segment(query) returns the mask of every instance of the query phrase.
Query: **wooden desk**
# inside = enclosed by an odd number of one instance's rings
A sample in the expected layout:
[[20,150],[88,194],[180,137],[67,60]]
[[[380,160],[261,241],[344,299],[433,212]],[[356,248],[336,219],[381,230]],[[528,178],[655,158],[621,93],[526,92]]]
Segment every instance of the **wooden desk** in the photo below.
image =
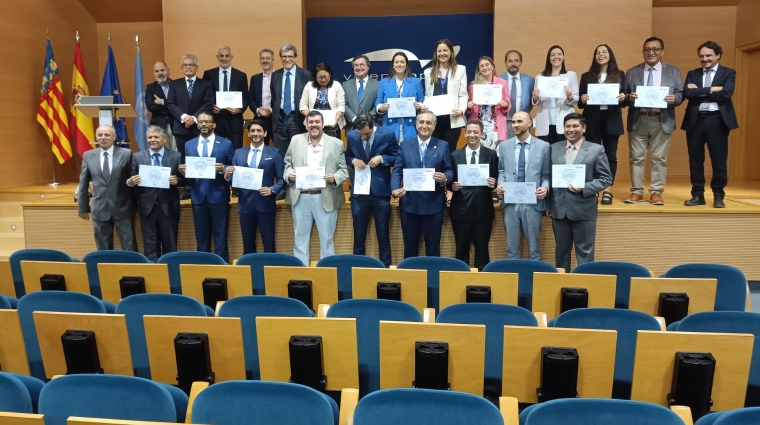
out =
[[561,308],[561,287],[582,287],[587,289],[589,295],[588,300],[588,307],[615,308],[616,275],[601,275],[566,273],[543,273],[535,272],[534,276],[533,289],[533,312],[546,312],[547,320],[551,320],[560,314]]
[[145,287],[146,293],[170,293],[168,264],[121,264],[99,263],[98,270],[102,296],[104,300],[117,304],[122,299],[119,281],[126,276],[142,276],[145,280]]
[[16,297],[16,294],[12,271],[9,260],[0,260],[0,294],[12,297]]
[[355,299],[369,298],[373,299],[377,298],[377,283],[382,281],[401,282],[401,301],[411,304],[419,310],[421,315],[427,306],[427,270],[398,269],[358,268],[352,268],[352,297]]
[[194,298],[203,304],[204,302],[202,281],[206,278],[225,278],[227,281],[227,290],[228,300],[238,296],[253,295],[251,273],[250,266],[210,265],[180,264],[180,276],[181,280],[182,294]]
[[0,412],[0,425],[45,425],[44,415],[38,414],[10,413],[12,412]]
[[25,375],[30,375],[29,364],[24,341],[17,310],[6,310],[2,309],[0,312],[0,363],[3,371],[18,373]]
[[337,276],[337,268],[329,267],[294,267],[272,266],[264,266],[265,287],[266,295],[275,295],[288,297],[288,282],[291,280],[312,280],[312,309],[315,311],[319,304],[327,304],[331,305],[338,301]]
[[675,292],[686,293],[689,298],[688,314],[707,311],[713,311],[714,307],[717,284],[717,279],[658,278],[631,278],[629,304],[629,309],[643,312],[655,316],[659,316],[659,297],[661,292]]
[[494,303],[517,305],[518,289],[518,274],[514,273],[500,273],[482,272],[476,273],[466,272],[440,271],[439,294],[439,312],[449,305],[462,303],[466,303],[466,286],[471,285],[486,285],[491,287],[491,302]]
[[26,293],[41,291],[41,287],[40,278],[45,274],[57,274],[64,275],[66,291],[91,294],[86,264],[77,262],[56,262],[34,261],[21,261],[21,266]]

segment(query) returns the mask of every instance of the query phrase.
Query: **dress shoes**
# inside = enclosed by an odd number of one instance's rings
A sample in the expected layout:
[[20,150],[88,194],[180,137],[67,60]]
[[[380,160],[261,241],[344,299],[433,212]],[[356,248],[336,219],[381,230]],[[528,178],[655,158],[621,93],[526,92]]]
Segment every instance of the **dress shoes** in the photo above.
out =
[[655,193],[650,195],[650,203],[653,205],[661,206],[665,204],[661,196],[661,195]]
[[725,208],[725,205],[723,197],[715,197],[714,200],[713,207],[716,208]]
[[627,199],[623,200],[624,203],[635,204],[635,203],[639,203],[643,201],[643,196],[638,194],[632,193],[631,194]]
[[706,205],[706,202],[704,196],[698,195],[694,195],[692,198],[684,202],[685,207],[686,206],[693,206]]

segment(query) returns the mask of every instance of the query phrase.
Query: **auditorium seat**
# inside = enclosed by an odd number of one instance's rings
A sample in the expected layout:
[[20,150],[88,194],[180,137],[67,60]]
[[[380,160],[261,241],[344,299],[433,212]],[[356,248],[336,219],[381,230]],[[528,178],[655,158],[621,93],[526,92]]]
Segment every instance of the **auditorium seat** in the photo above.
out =
[[546,425],[569,424],[598,425],[684,425],[683,421],[676,413],[665,407],[654,404],[636,401],[608,399],[578,398],[580,399],[559,399],[529,406],[520,415],[520,425]]
[[482,272],[514,273],[518,273],[518,305],[532,311],[533,273],[538,272],[545,272],[558,273],[558,269],[552,265],[542,261],[515,259],[513,260],[498,260],[492,261],[483,268]]
[[696,278],[717,279],[717,285],[714,309],[717,311],[745,311],[748,284],[745,276],[742,271],[737,268],[731,266],[719,264],[697,263],[690,263],[676,266],[668,270],[660,277],[667,278]]
[[398,269],[414,269],[427,270],[428,308],[434,308],[438,313],[439,307],[439,293],[440,271],[463,271],[467,272],[471,271],[469,265],[458,259],[442,257],[411,257],[401,261],[397,266]]
[[75,260],[67,254],[61,251],[49,249],[23,249],[14,252],[10,255],[9,259],[11,266],[14,284],[16,291],[16,295],[19,299],[26,293],[23,281],[23,276],[20,261],[44,261],[67,262],[74,262]]
[[380,389],[379,321],[388,321],[422,322],[422,316],[417,308],[405,302],[379,299],[351,299],[337,302],[328,309],[326,316],[330,318],[355,318],[357,335],[359,369],[360,397]]
[[264,266],[275,266],[304,267],[303,263],[299,259],[292,255],[279,253],[250,253],[239,258],[235,264],[242,266],[246,265],[251,267],[251,271],[253,291],[253,295],[266,295],[265,287]]
[[262,381],[226,381],[209,386],[198,394],[193,404],[191,422],[195,424],[238,425],[299,425],[303,424],[318,425],[338,425],[338,406],[330,397],[311,388],[297,384]]
[[233,298],[223,303],[217,313],[219,317],[237,317],[241,319],[247,379],[260,379],[258,344],[256,328],[256,317],[262,316],[277,317],[313,317],[313,312],[301,301],[285,297],[260,295],[258,296],[241,296]]
[[11,298],[12,297],[7,297],[4,295],[0,294],[0,309],[12,309],[13,307],[11,303],[9,298]]
[[486,326],[485,373],[485,397],[494,402],[498,402],[498,398],[501,394],[503,370],[504,326],[538,326],[538,322],[533,313],[521,307],[503,304],[481,303],[464,303],[451,305],[443,309],[436,318],[436,323],[467,324],[478,324]]
[[170,290],[172,294],[181,294],[181,281],[179,268],[180,264],[195,264],[218,265],[223,265],[227,264],[221,257],[213,253],[194,251],[179,251],[165,254],[160,257],[157,262],[159,264],[168,264],[170,283]]
[[207,307],[191,297],[177,294],[135,294],[121,300],[116,307],[116,314],[125,314],[135,375],[147,379],[151,379],[150,367],[147,349],[143,316],[148,315],[175,316],[208,316]]
[[352,270],[354,267],[361,268],[385,268],[385,265],[379,260],[375,258],[363,255],[343,254],[339,254],[323,258],[317,263],[316,267],[333,267],[337,268],[338,278],[338,300],[352,299]]
[[[32,395],[30,391],[27,387],[17,376],[24,376],[4,372],[0,372],[0,412],[31,413],[35,413],[35,407],[32,400]],[[35,378],[28,377],[30,380]]]
[[760,424],[760,407],[738,409],[722,412],[714,412],[706,415],[699,419],[694,425],[755,425]]
[[102,299],[98,268],[98,263],[141,264],[152,262],[141,253],[137,252],[117,250],[104,250],[87,253],[82,260],[87,266],[87,270],[91,294],[97,298]]
[[452,391],[443,391],[423,389],[388,389],[374,392],[361,399],[357,405],[354,414],[354,425],[447,425],[478,424],[499,425],[504,423],[501,412],[490,402],[483,398],[471,394]]
[[630,281],[632,277],[637,277],[648,278],[652,277],[650,271],[644,267],[635,263],[608,261],[601,261],[597,262],[591,262],[578,265],[571,273],[588,274],[613,275],[617,275],[616,286],[616,294],[615,307],[619,308],[628,309],[630,290]]

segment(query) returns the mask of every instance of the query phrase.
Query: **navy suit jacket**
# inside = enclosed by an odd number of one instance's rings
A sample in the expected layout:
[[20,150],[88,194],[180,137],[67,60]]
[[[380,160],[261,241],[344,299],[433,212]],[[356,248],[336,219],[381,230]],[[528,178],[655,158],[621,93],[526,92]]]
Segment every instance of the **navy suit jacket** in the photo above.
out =
[[[354,159],[358,158],[367,164],[371,158],[378,155],[382,156],[383,160],[381,164],[371,169],[371,176],[370,193],[374,196],[387,198],[391,196],[391,172],[390,168],[394,165],[399,146],[393,131],[383,127],[375,125],[375,132],[369,158],[365,153],[363,142],[357,130],[352,130],[347,133],[347,146],[345,154],[347,164],[352,165]],[[353,178],[350,179],[351,198],[362,195],[353,195]]]
[[[431,137],[428,143],[424,161],[420,162],[419,140],[415,137],[403,141],[397,154],[391,181],[391,191],[402,187],[403,173],[403,168],[435,168],[435,172],[441,172],[445,174],[448,182],[453,181],[453,172],[448,142]],[[444,186],[436,182],[434,192],[424,192],[420,191],[408,192],[400,200],[400,207],[402,211],[413,214],[424,215],[435,214],[444,210],[446,202]]]
[[[702,102],[713,102],[717,103],[720,114],[724,124],[730,129],[734,129],[738,128],[738,123],[732,101],[732,97],[735,86],[736,71],[732,69],[719,64],[713,80],[711,86],[723,86],[722,90],[711,92],[709,88],[703,87],[703,80],[704,68],[698,68],[688,72],[683,88],[685,98],[689,100],[684,117],[681,129],[688,131],[695,125],[699,111],[700,106]],[[688,84],[694,84],[698,87],[694,89],[686,88]]]
[[263,73],[259,73],[252,76],[250,80],[248,96],[248,103],[250,108],[252,112],[256,115],[256,110],[261,106],[262,102],[263,90],[262,86],[263,82]]
[[[157,125],[165,129],[167,124],[171,122],[171,117],[168,109],[166,105],[166,97],[164,94],[163,90],[157,81],[147,85],[145,89],[145,97],[146,108],[151,112],[150,125]],[[155,96],[163,100],[162,104],[157,104],[155,100]]]
[[[191,195],[192,203],[198,205],[207,202],[211,204],[218,204],[229,203],[230,199],[229,188],[230,184],[224,177],[223,173],[216,173],[216,177],[214,180],[206,179],[188,179],[193,181]],[[234,149],[231,141],[215,134],[215,141],[210,155],[216,158],[216,163],[222,163],[225,167],[231,165],[234,154]],[[185,153],[186,157],[199,157],[198,148],[199,138],[197,137],[188,141],[185,145]]]
[[[271,187],[274,191],[273,195],[266,197],[262,196],[259,192],[254,190],[240,189],[238,201],[238,213],[251,213],[255,212],[264,213],[274,213],[276,210],[276,196],[282,189],[284,182],[282,177],[284,172],[284,161],[277,148],[264,145],[259,162],[258,168],[263,170],[262,183],[262,187]],[[231,164],[236,167],[248,167],[248,155],[251,150],[250,147],[244,147],[236,150]],[[278,179],[275,184],[275,177]]]

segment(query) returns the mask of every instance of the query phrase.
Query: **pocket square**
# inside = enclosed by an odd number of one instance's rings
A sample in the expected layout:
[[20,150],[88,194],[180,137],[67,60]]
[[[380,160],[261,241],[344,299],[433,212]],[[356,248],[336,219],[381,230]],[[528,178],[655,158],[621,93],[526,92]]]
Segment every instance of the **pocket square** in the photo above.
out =
[[265,160],[272,160],[272,158],[265,158]]

